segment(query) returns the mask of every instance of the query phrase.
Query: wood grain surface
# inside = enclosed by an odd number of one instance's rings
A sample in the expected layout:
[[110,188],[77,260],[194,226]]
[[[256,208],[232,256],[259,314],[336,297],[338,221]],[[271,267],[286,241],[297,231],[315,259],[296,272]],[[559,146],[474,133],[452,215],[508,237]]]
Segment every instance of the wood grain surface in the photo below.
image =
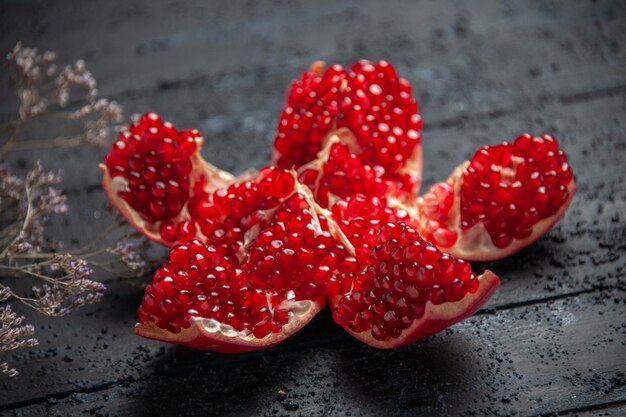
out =
[[[554,134],[568,154],[579,186],[571,208],[554,229],[532,246],[503,261],[474,265],[478,271],[488,267],[502,277],[502,285],[486,306],[473,317],[429,339],[394,351],[380,351],[357,342],[332,322],[329,311],[322,312],[310,325],[281,346],[265,351],[230,356],[194,350],[142,339],[132,333],[143,289],[113,276],[101,276],[109,287],[103,302],[59,319],[44,319],[25,310],[41,344],[6,356],[21,371],[17,378],[0,380],[0,414],[10,416],[52,415],[145,416],[417,416],[421,415],[620,416],[626,414],[626,51],[626,3],[619,1],[358,1],[247,1],[106,1],[0,1],[0,51],[4,56],[19,39],[26,45],[59,51],[61,60],[85,59],[98,81],[101,95],[120,101],[127,115],[154,110],[181,127],[199,127],[206,139],[203,156],[220,167],[236,172],[269,163],[274,130],[288,83],[316,59],[347,65],[358,58],[388,59],[412,82],[424,121],[424,187],[443,178],[479,146],[513,139],[522,132]],[[112,221],[97,168],[105,150],[60,148],[37,152],[14,152],[6,162],[19,173],[39,158],[47,169],[61,168],[72,214],[49,229],[62,240],[79,244],[96,235]],[[5,121],[15,105],[4,69],[0,73],[0,121]],[[57,126],[36,126],[28,137],[56,130]]]

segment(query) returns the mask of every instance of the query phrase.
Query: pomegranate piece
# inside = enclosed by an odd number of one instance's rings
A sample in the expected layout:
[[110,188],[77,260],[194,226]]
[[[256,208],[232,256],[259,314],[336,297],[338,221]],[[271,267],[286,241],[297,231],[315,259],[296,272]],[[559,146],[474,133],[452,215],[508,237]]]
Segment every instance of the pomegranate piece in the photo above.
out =
[[204,160],[200,154],[200,150],[203,140],[198,131],[194,129],[179,131],[171,123],[163,121],[156,113],[147,113],[121,133],[113,144],[100,167],[103,172],[103,187],[110,201],[131,224],[148,238],[162,244],[171,246],[179,242],[185,242],[196,236],[197,229],[187,211],[187,202],[200,192],[208,192],[228,184],[235,180],[232,175],[215,167]]
[[410,83],[397,75],[393,66],[384,60],[374,63],[365,60],[357,61],[348,71],[339,65],[333,65],[324,71],[324,63],[317,62],[297,80],[293,82],[289,90],[285,106],[280,116],[274,145],[276,165],[282,168],[298,168],[315,159],[318,152],[322,150],[330,137],[337,136],[366,164],[382,171],[384,177],[399,184],[408,193],[416,193],[421,181],[421,136],[422,122]]
[[562,216],[572,200],[575,189],[573,175],[565,154],[558,146],[557,140],[551,135],[536,137],[525,134],[518,137],[514,142],[482,147],[474,154],[473,158],[457,167],[446,181],[436,184],[426,193],[418,198],[417,204],[419,223],[417,230],[441,249],[458,257],[469,260],[495,260],[511,255],[535,241],[552,227]]
[[[330,296],[330,302],[334,319],[355,337],[369,345],[380,348],[392,348],[408,344],[438,332],[471,315],[493,294],[499,284],[499,278],[489,271],[478,277],[473,273],[468,263],[443,253],[430,243],[424,240],[413,228],[402,222],[384,224],[379,227],[368,255],[364,253],[359,256],[360,270],[354,281],[351,291],[344,295]],[[346,222],[347,235],[360,236],[360,230],[354,230],[350,222]],[[365,219],[357,217],[351,221],[357,223]],[[388,210],[382,217],[395,214]],[[364,239],[371,241],[371,234]]]
[[268,167],[261,170],[256,177],[209,193],[198,193],[187,205],[192,218],[200,218],[197,234],[203,239],[173,248],[169,260],[155,275],[153,282],[149,285],[138,313],[141,323],[137,327],[137,333],[143,336],[221,352],[235,352],[272,346],[297,331],[323,307],[326,294],[347,291],[352,282],[353,266],[346,258],[348,253],[341,241],[334,238],[330,231],[339,228],[326,217],[326,212],[314,202],[310,190],[296,181],[293,172]]
[[228,353],[236,353],[266,348],[277,344],[296,332],[312,319],[325,304],[324,299],[310,300],[297,299],[293,291],[280,291],[256,288],[252,286],[245,271],[241,269],[239,259],[222,253],[218,248],[193,240],[187,244],[178,246],[171,251],[169,260],[155,272],[153,281],[147,286],[138,314],[140,321],[135,328],[136,333],[144,337],[175,343],[196,348]]

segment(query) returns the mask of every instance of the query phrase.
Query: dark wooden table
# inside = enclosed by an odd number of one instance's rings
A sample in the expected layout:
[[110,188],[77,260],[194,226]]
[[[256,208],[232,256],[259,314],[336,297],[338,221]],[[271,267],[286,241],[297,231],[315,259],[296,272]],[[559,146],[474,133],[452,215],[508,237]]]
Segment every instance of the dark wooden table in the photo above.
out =
[[[562,222],[534,245],[506,260],[486,265],[502,277],[502,286],[486,307],[470,319],[424,341],[393,351],[380,351],[359,343],[334,324],[327,310],[286,343],[270,350],[232,356],[193,350],[138,338],[132,331],[143,290],[116,278],[107,279],[108,291],[102,303],[54,321],[29,313],[41,343],[37,348],[18,351],[6,358],[22,370],[17,378],[0,380],[0,411],[7,416],[54,415],[310,416],[539,415],[626,416],[626,310],[625,306],[626,226],[626,3],[618,1],[394,1],[241,2],[115,1],[7,1],[0,3],[0,52],[5,53],[20,39],[25,45],[57,50],[66,62],[82,57],[98,79],[101,93],[122,103],[127,114],[155,110],[182,127],[198,127],[206,137],[205,158],[235,172],[268,163],[275,124],[288,82],[316,59],[349,64],[357,58],[390,59],[414,85],[424,119],[425,185],[442,178],[479,145],[512,139],[521,132],[554,133],[570,156],[579,189]],[[111,222],[96,166],[104,153],[87,148],[13,153],[8,161],[18,172],[38,158],[49,168],[62,168],[73,216],[56,228],[64,240],[81,242]],[[10,107],[3,73],[0,112],[5,119]]]

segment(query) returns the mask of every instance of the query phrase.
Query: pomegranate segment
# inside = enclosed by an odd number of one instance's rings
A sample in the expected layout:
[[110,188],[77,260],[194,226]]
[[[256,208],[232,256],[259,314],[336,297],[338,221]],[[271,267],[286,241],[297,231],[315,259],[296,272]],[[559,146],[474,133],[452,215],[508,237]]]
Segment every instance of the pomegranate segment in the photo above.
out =
[[325,304],[323,298],[312,300],[298,300],[292,290],[275,291],[256,288],[251,284],[245,271],[241,269],[238,260],[225,254],[218,248],[193,240],[187,244],[178,246],[171,250],[169,261],[155,272],[153,281],[147,286],[138,314],[140,321],[134,330],[141,336],[219,352],[236,353],[270,347],[280,342],[304,326]]
[[349,264],[343,262],[349,254],[341,243],[335,239],[329,231],[329,221],[321,214],[317,214],[304,195],[297,193],[284,202],[274,214],[271,222],[245,250],[250,254],[242,267],[251,283],[258,288],[265,288],[282,291],[293,291],[298,299],[315,299],[325,296],[331,289],[335,292],[344,291],[349,288],[352,271]]
[[301,327],[301,320],[308,321],[324,304],[327,293],[343,293],[349,289],[355,270],[347,249],[329,230],[339,230],[323,209],[316,204],[309,189],[295,181],[295,173],[268,166],[259,172],[256,178],[231,185],[211,193],[199,193],[188,203],[192,218],[200,218],[198,235],[203,238],[203,244],[198,240],[172,249],[169,261],[155,274],[153,283],[149,285],[138,313],[141,321],[138,332],[149,337],[220,351],[236,351],[262,348],[277,343]]
[[564,152],[559,149],[556,139],[550,135],[536,137],[526,134],[517,138],[514,142],[482,147],[475,154],[472,159],[456,168],[446,182],[436,184],[426,193],[418,198],[419,223],[418,229],[423,236],[436,244],[439,248],[456,256],[470,260],[496,260],[512,254],[533,242],[550,229],[561,217],[571,202],[575,189],[573,175]]
[[113,144],[100,167],[103,172],[103,187],[111,202],[129,222],[147,237],[162,244],[170,246],[178,242],[184,242],[196,236],[196,228],[190,220],[185,206],[197,191],[210,191],[234,181],[234,177],[204,161],[200,154],[200,148],[203,140],[198,131],[194,129],[179,131],[171,123],[163,121],[156,113],[147,113],[121,133]]
[[426,241],[410,226],[400,222],[384,224],[380,229],[368,258],[363,260],[362,269],[355,280],[351,291],[347,295],[330,297],[334,320],[361,341],[378,348],[391,348],[408,344],[433,334],[473,314],[491,295],[499,284],[499,279],[489,271],[479,277],[474,274],[467,262],[443,253],[430,243]]
[[[285,106],[280,116],[274,145],[276,165],[283,168],[297,168],[313,160],[329,138],[336,132],[344,129],[351,132],[350,147],[366,165],[381,169],[385,175],[402,184],[406,191],[412,193],[416,192],[421,181],[421,138],[422,120],[418,113],[418,106],[413,96],[412,87],[406,79],[399,77],[391,64],[385,61],[374,63],[365,60],[357,61],[348,71],[339,65],[333,65],[324,71],[324,63],[317,62],[290,86]],[[349,135],[340,135],[344,139],[348,139]]]

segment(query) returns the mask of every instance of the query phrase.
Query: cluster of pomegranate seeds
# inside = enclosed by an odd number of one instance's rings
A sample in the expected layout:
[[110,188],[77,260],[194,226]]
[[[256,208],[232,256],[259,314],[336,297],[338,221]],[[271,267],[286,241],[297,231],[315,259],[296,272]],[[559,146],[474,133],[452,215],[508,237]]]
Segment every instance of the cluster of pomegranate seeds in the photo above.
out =
[[324,161],[322,167],[307,168],[300,173],[299,180],[313,190],[316,202],[324,207],[329,207],[329,195],[345,199],[356,194],[364,194],[376,196],[383,196],[392,191],[393,184],[383,177],[383,171],[363,163],[360,158],[351,152],[346,144],[340,143],[333,143],[329,150],[328,159]]
[[262,338],[273,332],[277,332],[289,321],[289,311],[278,307],[285,298],[284,294],[251,288],[246,281],[244,272],[238,267],[238,263],[211,246],[204,244],[195,239],[187,244],[178,246],[171,250],[169,261],[156,271],[152,282],[147,287],[138,313],[141,323],[154,322],[158,327],[177,333],[182,329],[189,328],[193,317],[212,319],[229,326],[238,331],[251,332],[256,338]]
[[570,196],[568,185],[572,179],[572,172],[564,152],[558,148],[558,144],[555,138],[549,135],[535,137],[527,134],[518,137],[513,144],[503,143],[499,145],[483,147],[476,152],[464,174],[460,195],[461,229],[467,230],[479,222],[483,223],[496,247],[505,247],[514,239],[522,239],[532,234],[532,227],[540,220],[554,215]]
[[[166,233],[165,227],[170,227],[175,230],[173,224],[164,221],[161,226],[161,233],[164,240],[185,242],[196,236],[202,236],[209,244],[228,247],[235,253],[240,249],[244,242],[244,235],[250,228],[259,223],[268,222],[262,212],[274,210],[283,199],[294,191],[294,177],[291,172],[273,167],[269,167],[261,171],[254,179],[233,184],[226,188],[220,188],[210,194],[199,189],[195,191],[188,204],[189,220],[179,223],[177,231],[170,236]],[[181,225],[186,226],[181,234]]]
[[418,319],[423,316],[428,301],[434,305],[461,300],[467,293],[474,293],[478,290],[479,282],[468,263],[454,258],[441,252],[434,246],[425,240],[411,227],[402,223],[387,223],[381,228],[376,241],[377,245],[371,251],[367,267],[355,280],[353,290],[340,300],[334,312],[334,318],[340,324],[357,333],[370,331],[373,338],[380,341],[397,338]]
[[[260,171],[256,178],[231,185],[225,189],[219,189],[213,193],[196,193],[188,206],[192,219],[198,219],[197,225],[204,237],[203,245],[196,240],[191,244],[175,247],[170,254],[171,261],[155,274],[154,282],[148,288],[139,314],[143,323],[152,322],[159,327],[173,331],[190,326],[188,318],[194,316],[216,319],[239,330],[248,329],[257,337],[265,332],[277,333],[286,322],[286,316],[279,319],[257,316],[256,310],[265,315],[276,312],[254,303],[252,310],[239,308],[248,305],[247,294],[260,299],[271,292],[278,301],[289,295],[294,300],[318,300],[330,292],[337,293],[349,290],[356,266],[347,256],[346,250],[328,230],[328,222],[324,215],[315,213],[310,192],[305,189],[297,191],[293,172],[272,167],[268,167]],[[191,274],[203,284],[194,283],[196,290],[194,297],[201,299],[203,308],[177,305],[178,297],[188,300],[189,282],[186,277]],[[174,294],[167,293],[164,299],[159,298],[163,286],[177,285],[180,280],[182,287]],[[234,311],[227,306],[236,306]],[[216,313],[207,315],[207,310]]]
[[345,248],[331,235],[325,218],[314,213],[309,203],[302,194],[295,194],[280,205],[274,214],[271,222],[248,248],[249,258],[243,265],[243,269],[248,275],[248,279],[254,287],[286,291],[293,290],[297,299],[314,300],[327,295],[328,291],[338,292],[350,286],[350,282],[342,278],[354,272],[349,263],[343,262],[347,255]]
[[384,199],[357,194],[347,199],[336,203],[332,208],[333,217],[337,222],[345,235],[353,244],[355,251],[355,255],[361,265],[368,260],[372,248],[376,245],[376,241],[381,227],[387,223],[406,222],[412,221],[407,211],[403,209],[389,207]]
[[127,182],[127,188],[118,193],[144,220],[151,222],[177,217],[189,197],[190,187],[190,173],[192,169],[190,158],[197,150],[197,138],[201,137],[197,130],[177,131],[171,123],[162,121],[160,117],[154,113],[147,113],[127,130],[122,132],[112,145],[105,159],[105,163],[112,177],[123,177]]
[[[384,60],[374,63],[362,60],[357,62],[348,70],[339,65],[332,65],[322,73],[321,66],[315,67],[303,74],[301,79],[292,83],[285,106],[280,117],[274,146],[279,155],[276,162],[279,167],[288,168],[297,167],[314,160],[329,132],[346,127],[356,138],[360,149],[359,156],[365,164],[382,167],[387,175],[398,174],[420,145],[421,139],[422,120],[418,113],[418,106],[413,96],[411,85],[407,80],[398,76],[393,66]],[[408,173],[401,178],[409,190],[416,191],[415,179]]]
[[453,186],[447,182],[442,182],[434,185],[423,195],[418,198],[417,204],[420,215],[418,219],[419,224],[418,229],[424,238],[434,243],[440,248],[450,248],[457,242],[458,234],[455,230],[450,230],[447,223],[449,219],[450,210],[452,210],[455,198]]

